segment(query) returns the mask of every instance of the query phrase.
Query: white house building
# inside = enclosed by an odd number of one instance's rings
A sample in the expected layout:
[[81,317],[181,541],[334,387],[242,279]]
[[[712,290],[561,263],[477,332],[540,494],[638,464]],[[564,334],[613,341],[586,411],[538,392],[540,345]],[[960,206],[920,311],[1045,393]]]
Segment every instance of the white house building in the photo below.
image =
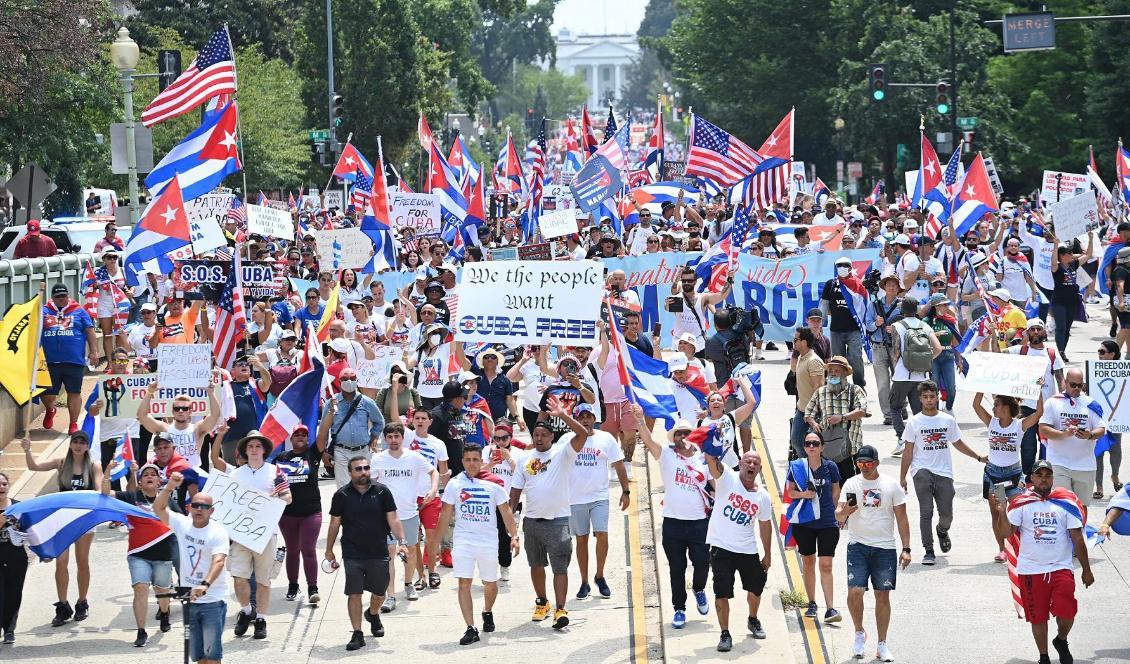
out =
[[[567,28],[561,28],[556,37],[556,69],[565,73],[578,75],[589,85],[590,91],[588,103],[591,110],[607,105],[609,99],[619,99],[621,90],[627,83],[628,67],[636,61],[641,53],[636,34],[587,35],[575,33]],[[542,65],[548,69],[548,61]]]

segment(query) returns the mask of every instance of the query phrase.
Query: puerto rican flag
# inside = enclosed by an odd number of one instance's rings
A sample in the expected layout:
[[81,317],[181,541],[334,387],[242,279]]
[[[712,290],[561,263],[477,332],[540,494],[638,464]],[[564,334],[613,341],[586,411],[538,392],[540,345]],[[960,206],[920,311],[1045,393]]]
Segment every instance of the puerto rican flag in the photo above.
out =
[[987,174],[983,158],[979,153],[973,161],[961,182],[950,208],[954,228],[957,236],[961,237],[972,228],[984,215],[998,211],[998,203]]

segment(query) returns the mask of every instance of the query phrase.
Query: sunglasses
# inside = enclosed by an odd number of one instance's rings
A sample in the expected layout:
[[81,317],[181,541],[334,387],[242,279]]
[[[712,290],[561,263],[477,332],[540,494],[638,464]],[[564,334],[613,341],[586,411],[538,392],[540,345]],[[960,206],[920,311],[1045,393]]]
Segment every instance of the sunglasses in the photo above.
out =
[[211,504],[202,503],[198,502],[193,502],[189,504],[191,508],[203,510],[211,510],[214,506]]
[[173,406],[172,409],[175,412],[186,412],[191,410],[191,407],[187,406]]
[[121,365],[126,365],[130,363],[128,358],[126,359],[113,359],[111,363]]
[[320,297],[317,295],[310,295],[306,296],[306,299],[310,299],[312,300],[317,299]]
[[368,471],[372,468],[368,465],[363,465],[365,466],[357,466],[351,469],[351,472]]
[[1100,349],[1096,352],[1100,355],[1109,354],[1111,354],[1111,351],[1104,349]]
[[863,466],[872,467],[878,465],[878,461],[862,460],[858,460],[857,463],[858,465]]
[[507,435],[502,435],[498,436],[494,436],[491,440],[502,441],[507,441],[511,439],[511,436]]
[[806,448],[815,448],[819,447],[823,444],[819,441],[804,441],[803,446]]
[[109,260],[117,261],[119,257],[112,255],[103,258],[103,261],[111,261]]
[[1073,388],[1082,388],[1084,387],[1084,383],[1080,382],[1075,382],[1067,381],[1066,383],[1068,387]]

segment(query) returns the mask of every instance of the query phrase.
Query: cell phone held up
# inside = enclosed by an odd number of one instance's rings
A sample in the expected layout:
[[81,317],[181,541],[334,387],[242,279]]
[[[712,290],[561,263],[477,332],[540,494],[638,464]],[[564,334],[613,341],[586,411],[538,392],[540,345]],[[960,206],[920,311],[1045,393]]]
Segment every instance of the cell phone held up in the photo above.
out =
[[681,313],[684,309],[684,302],[682,298],[677,296],[671,296],[666,298],[666,309],[672,313]]
[[855,493],[850,493],[846,493],[846,502],[849,506],[854,507],[858,507],[857,496]]
[[651,333],[653,337],[659,337],[661,333],[661,323],[657,322],[652,326]]

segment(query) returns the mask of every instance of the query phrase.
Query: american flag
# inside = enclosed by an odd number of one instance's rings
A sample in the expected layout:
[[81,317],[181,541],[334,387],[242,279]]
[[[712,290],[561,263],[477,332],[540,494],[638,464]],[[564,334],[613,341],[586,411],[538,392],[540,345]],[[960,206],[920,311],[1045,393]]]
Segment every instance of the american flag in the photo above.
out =
[[141,118],[142,124],[147,127],[185,114],[216,95],[236,93],[236,76],[235,65],[227,29],[223,28],[214,33],[191,65],[166,89],[155,97],[142,113]]
[[[961,163],[961,145],[956,149],[952,154],[943,173],[943,178],[942,183],[951,200],[953,195],[953,188],[958,180]],[[945,218],[939,218],[934,215],[930,215],[924,228],[924,232],[927,236],[937,238],[943,225]],[[942,216],[948,218],[948,214]]]
[[612,106],[609,104],[609,113],[608,118],[604,132],[602,143],[607,143],[617,130],[618,126],[615,119]]
[[729,270],[732,275],[734,268],[737,264],[738,255],[748,235],[750,227],[750,208],[746,205],[740,205],[735,210],[733,223],[730,236],[730,249],[728,258]]
[[531,141],[527,148],[526,161],[530,163],[532,170],[540,173],[544,176],[546,172],[546,158],[547,146],[545,130],[545,117],[541,122],[539,130],[533,141]]
[[226,220],[236,222],[238,228],[242,229],[246,228],[247,218],[246,208],[238,197],[233,199],[229,209],[226,214]]
[[356,171],[354,187],[351,193],[351,197],[350,204],[357,210],[364,210],[366,204],[372,193],[373,181],[371,177],[365,175],[359,167]]
[[696,115],[692,115],[692,125],[686,164],[686,176],[704,176],[724,186],[731,185],[751,174],[763,160],[762,156],[735,137],[708,121]]
[[216,310],[216,320],[213,341],[213,348],[217,368],[230,369],[237,351],[242,346],[245,336],[246,324],[241,273],[241,263],[237,253],[232,260],[231,270],[222,290]]
[[755,203],[765,208],[770,208],[786,195],[789,181],[790,164],[785,164],[744,178],[741,184],[741,198],[746,204]]

